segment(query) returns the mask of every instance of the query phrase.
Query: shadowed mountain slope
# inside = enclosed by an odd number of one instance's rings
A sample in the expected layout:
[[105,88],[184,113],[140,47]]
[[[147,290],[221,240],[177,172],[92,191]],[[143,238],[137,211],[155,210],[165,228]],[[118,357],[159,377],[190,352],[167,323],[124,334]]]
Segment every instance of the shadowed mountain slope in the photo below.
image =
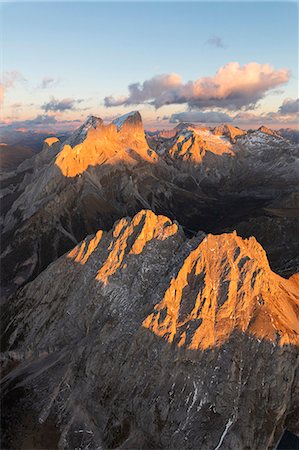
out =
[[14,170],[20,163],[26,159],[30,158],[35,154],[29,147],[17,146],[19,145],[14,146],[0,143],[0,172]]
[[7,373],[2,382],[3,405],[7,409],[5,443],[7,448],[16,448],[21,440],[20,433],[29,407],[35,424],[26,428],[26,438],[59,423],[58,448],[167,448],[204,449],[227,448],[274,449],[285,427],[299,433],[296,415],[299,399],[295,388],[298,384],[297,346],[298,342],[298,275],[288,280],[272,273],[264,251],[254,238],[245,241],[234,233],[216,236],[200,234],[188,240],[177,223],[148,211],[141,211],[132,219],[123,217],[109,232],[99,231],[52,264],[15,296],[3,311],[2,360]]

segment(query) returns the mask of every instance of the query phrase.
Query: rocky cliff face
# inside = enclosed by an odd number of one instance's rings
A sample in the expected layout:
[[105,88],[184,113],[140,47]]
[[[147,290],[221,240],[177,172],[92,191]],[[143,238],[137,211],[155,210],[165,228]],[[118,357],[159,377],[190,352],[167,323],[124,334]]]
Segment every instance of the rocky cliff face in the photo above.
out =
[[[101,120],[91,116],[63,145],[57,141],[45,142],[44,148],[30,167],[22,166],[18,175],[24,178],[16,187],[12,188],[13,195],[3,219],[2,238],[4,245],[2,252],[2,261],[8,270],[1,275],[5,288],[3,292],[9,292],[34,277],[51,262],[86,236],[100,227],[109,228],[117,218],[127,214],[132,214],[143,206],[149,206],[146,197],[150,194],[151,186],[154,182],[151,166],[156,163],[157,155],[147,146],[139,113],[127,117],[119,127],[115,124],[105,126]],[[143,185],[144,199],[139,193],[139,185]],[[163,186],[157,186],[155,190],[162,190]],[[132,171],[136,172],[133,180]]]
[[7,375],[2,380],[3,405],[8,409],[5,418],[5,447],[18,448],[21,440],[32,443],[32,437],[51,434],[58,448],[135,448],[274,449],[284,429],[299,433],[296,411],[299,407],[297,354],[299,297],[297,276],[285,280],[271,271],[264,251],[254,238],[244,240],[235,233],[216,235],[199,234],[188,240],[178,223],[149,211],[141,211],[132,219],[123,217],[108,233],[101,230],[87,238],[51,265],[13,297],[3,312],[2,342],[5,348],[2,358]]
[[236,224],[241,224],[238,229],[246,235],[256,235],[269,254],[271,265],[281,273],[294,273],[297,269],[297,250],[293,245],[287,252],[287,258],[281,258],[281,253],[272,249],[268,237],[268,224],[274,222],[275,236],[286,247],[293,238],[293,231],[296,226],[295,217],[277,217],[268,207],[273,201],[286,196],[297,190],[298,183],[297,158],[297,147],[279,136],[264,129],[248,133],[228,125],[212,129],[202,128],[184,124],[176,129],[176,135],[161,142],[159,137],[152,149],[147,144],[139,112],[133,112],[119,118],[107,126],[101,119],[92,116],[63,143],[54,138],[46,141],[42,153],[21,164],[15,173],[9,175],[4,179],[2,222],[2,266],[7,268],[2,275],[3,288],[2,293],[5,297],[19,287],[31,280],[54,260],[89,234],[101,229],[109,229],[117,219],[127,215],[133,215],[144,207],[178,220],[189,234],[201,230],[217,233],[236,228]]
[[67,140],[47,139],[40,154],[23,162],[15,171],[2,176],[1,262],[4,303],[1,308],[3,437],[3,448],[107,448],[248,449],[274,449],[285,429],[298,434],[298,265],[298,147],[265,127],[249,133],[226,124],[212,129],[182,123],[168,137],[157,134],[146,139],[139,112],[132,112],[107,124],[92,115]]

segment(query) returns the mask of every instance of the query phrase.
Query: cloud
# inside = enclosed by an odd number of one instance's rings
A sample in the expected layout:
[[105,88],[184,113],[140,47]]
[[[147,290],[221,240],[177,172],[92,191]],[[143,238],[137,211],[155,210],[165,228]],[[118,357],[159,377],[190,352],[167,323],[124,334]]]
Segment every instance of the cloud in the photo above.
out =
[[285,112],[281,113],[281,107],[276,111],[258,114],[247,112],[241,112],[233,117],[234,122],[250,124],[261,124],[265,123],[270,124],[278,123],[285,124],[289,124],[298,123],[298,112],[287,113]]
[[18,109],[23,107],[23,104],[21,103],[14,103],[9,106],[14,109]]
[[293,114],[297,114],[298,116],[299,110],[299,98],[295,99],[285,99],[279,109],[280,114],[287,115]]
[[286,69],[275,70],[269,64],[260,64],[252,62],[242,66],[237,62],[230,62],[220,68],[213,77],[202,77],[194,81],[190,81],[184,84],[180,76],[174,73],[159,75],[152,78],[141,83],[135,83],[128,86],[129,95],[115,98],[111,96],[104,99],[105,107],[148,103],[154,105],[156,109],[164,105],[175,104],[188,104],[190,109],[203,109],[217,107],[225,108],[230,110],[249,109],[253,109],[258,101],[264,97],[269,91],[287,82],[290,77],[290,72]]
[[56,124],[57,122],[56,118],[53,116],[51,116],[44,114],[36,116],[34,119],[29,119],[21,121],[18,121],[14,122],[15,127],[16,126],[20,126],[25,127],[39,125],[49,125]]
[[210,37],[205,43],[207,45],[218,48],[223,48],[223,49],[227,47],[224,43],[221,37],[214,35]]
[[42,105],[41,108],[46,112],[52,111],[53,112],[63,112],[69,110],[73,110],[77,109],[75,107],[76,103],[80,103],[84,100],[80,99],[65,98],[61,100],[55,99],[53,96],[50,101]]
[[200,111],[187,111],[173,114],[170,116],[164,116],[165,119],[169,119],[170,123],[186,122],[214,123],[234,122],[238,123],[251,124],[255,125],[264,123],[269,124],[273,123],[277,124],[280,123],[285,124],[298,122],[298,118],[299,114],[298,109],[299,103],[299,99],[285,99],[280,107],[275,111],[260,113],[260,114],[247,111],[241,111],[234,115],[219,111],[208,111],[204,112]]
[[18,129],[37,130],[47,130],[52,129],[63,130],[69,128],[69,127],[74,128],[77,124],[82,122],[79,120],[57,120],[55,116],[45,114],[41,114],[32,119],[19,120],[8,123],[0,124],[1,130],[14,130]]
[[5,92],[6,94],[7,89],[14,87],[17,83],[21,82],[25,82],[26,80],[20,71],[11,71],[9,72],[5,72],[2,74],[2,78],[0,82],[0,104],[2,104],[4,100]]
[[51,77],[44,77],[41,82],[39,86],[39,88],[43,89],[47,89],[47,88],[51,87],[59,82],[59,80]]
[[[106,107],[111,107],[123,105],[127,103],[127,105],[128,97],[124,96],[122,96],[115,98],[112,96],[108,96],[104,98],[104,103]],[[129,89],[130,91],[130,87],[129,85]]]
[[232,122],[233,118],[229,115],[225,113],[216,111],[209,111],[205,112],[195,111],[188,111],[179,113],[172,114],[169,121],[171,123],[186,122],[213,123]]
[[[143,82],[142,85],[139,83],[133,83],[128,86],[129,94],[127,97],[123,96],[115,98],[111,96],[109,97],[105,97],[104,102],[105,106],[108,107],[124,105],[139,104],[145,103],[153,99],[158,99],[163,94],[165,95],[172,90],[178,90],[182,84],[182,80],[180,76],[174,73],[169,74],[164,74],[155,76],[150,79]],[[164,101],[167,101],[166,97]]]

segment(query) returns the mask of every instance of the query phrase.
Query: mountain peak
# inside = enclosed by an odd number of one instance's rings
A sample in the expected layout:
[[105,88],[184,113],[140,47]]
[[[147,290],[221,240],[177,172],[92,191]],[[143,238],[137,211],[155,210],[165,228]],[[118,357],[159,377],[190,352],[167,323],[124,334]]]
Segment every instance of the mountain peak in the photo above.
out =
[[174,130],[179,131],[191,128],[196,128],[196,125],[193,124],[188,122],[180,122],[179,124],[175,126]]
[[241,136],[247,133],[246,131],[232,125],[228,124],[221,124],[213,129],[213,133],[216,135],[220,135],[227,136],[233,143],[237,140],[236,139],[237,136]]
[[139,111],[132,111],[128,113],[121,116],[117,118],[112,121],[113,124],[116,125],[118,131],[120,131],[124,126],[128,126],[133,127],[131,126],[137,127],[141,127],[143,131],[143,128],[142,119],[140,114]]
[[208,128],[194,128],[190,127],[188,128],[184,128],[176,134],[169,149],[169,154],[171,158],[187,161],[197,164],[201,164],[207,152],[217,155],[221,155],[225,154],[234,155],[231,142],[227,139],[223,139],[218,135],[214,133]]
[[80,127],[76,130],[72,134],[65,142],[65,144],[69,144],[72,147],[81,143],[85,140],[87,134],[90,129],[95,129],[99,126],[103,124],[103,120],[101,118],[91,115],[90,114]]
[[48,145],[48,146],[52,146],[55,143],[59,142],[59,139],[56,137],[48,137],[50,138],[46,138],[44,141],[44,143]]
[[116,119],[109,125],[105,125],[101,119],[91,116],[83,124],[66,142],[62,150],[56,159],[56,163],[64,175],[72,177],[80,174],[86,170],[89,166],[96,166],[104,164],[108,161],[112,165],[125,162],[128,164],[134,165],[141,161],[155,162],[157,159],[157,155],[153,150],[149,149],[145,136],[141,116],[137,110]]
[[235,331],[246,333],[259,339],[265,339],[280,344],[298,344],[298,323],[296,318],[298,297],[294,288],[292,280],[285,280],[271,271],[265,252],[255,238],[243,239],[235,233],[207,236],[187,257],[177,275],[172,281],[161,302],[156,305],[155,311],[146,318],[143,325],[170,343],[175,342],[179,347],[183,346],[192,349],[205,349],[223,345]]
[[277,133],[277,132],[262,125],[257,131],[259,131],[269,135],[274,136],[280,138],[282,137]]

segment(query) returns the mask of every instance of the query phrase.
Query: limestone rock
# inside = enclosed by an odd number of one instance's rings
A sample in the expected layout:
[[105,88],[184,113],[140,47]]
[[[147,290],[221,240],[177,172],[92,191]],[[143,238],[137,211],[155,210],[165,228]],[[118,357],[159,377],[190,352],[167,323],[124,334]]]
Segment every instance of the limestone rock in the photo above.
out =
[[[299,405],[298,386],[298,304],[299,300],[297,276],[286,280],[271,271],[264,251],[254,238],[244,240],[235,233],[205,236],[202,232],[188,240],[179,225],[166,217],[156,215],[151,211],[141,211],[133,218],[123,218],[108,232],[100,230],[53,263],[12,298],[3,311],[2,343],[5,349],[1,359],[7,374],[2,381],[2,406],[7,407],[5,445],[18,449],[21,437],[28,440],[42,431],[47,436],[56,424],[56,444],[60,448],[143,449],[154,448],[195,449],[274,449],[284,429],[299,433],[296,411]],[[28,410],[33,419],[28,425]]]

